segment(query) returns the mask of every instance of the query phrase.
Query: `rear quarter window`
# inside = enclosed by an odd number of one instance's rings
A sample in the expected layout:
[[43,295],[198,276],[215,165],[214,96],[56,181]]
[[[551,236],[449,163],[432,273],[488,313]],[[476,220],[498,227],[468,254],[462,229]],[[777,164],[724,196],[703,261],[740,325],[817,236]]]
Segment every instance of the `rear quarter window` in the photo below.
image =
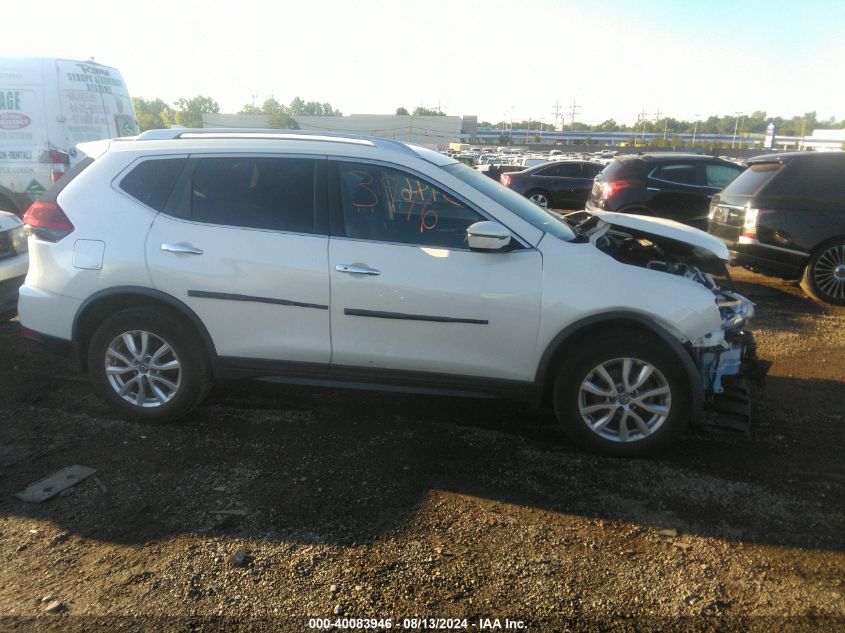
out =
[[623,161],[618,159],[613,161],[608,165],[599,173],[598,178],[605,181],[613,180],[623,176],[626,172],[630,171],[630,166],[628,164],[634,161]]
[[187,159],[183,158],[152,158],[144,160],[136,165],[131,170],[120,182],[119,186],[123,191],[144,204],[158,211],[162,211],[185,164]]

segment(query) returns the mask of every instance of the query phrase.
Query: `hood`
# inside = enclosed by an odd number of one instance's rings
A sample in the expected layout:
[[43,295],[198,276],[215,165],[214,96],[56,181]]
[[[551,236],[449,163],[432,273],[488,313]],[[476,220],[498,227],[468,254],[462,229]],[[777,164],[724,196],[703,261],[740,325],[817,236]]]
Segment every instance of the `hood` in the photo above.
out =
[[726,245],[719,239],[701,230],[667,219],[595,210],[588,212],[604,222],[618,228],[629,229],[642,236],[649,237],[656,237],[658,242],[668,239],[676,242],[680,242],[692,248],[693,252],[701,259],[710,259],[714,256],[725,262],[729,261],[729,252]]
[[11,213],[3,211],[0,211],[0,232],[10,230],[19,226],[21,226],[22,222],[18,217]]

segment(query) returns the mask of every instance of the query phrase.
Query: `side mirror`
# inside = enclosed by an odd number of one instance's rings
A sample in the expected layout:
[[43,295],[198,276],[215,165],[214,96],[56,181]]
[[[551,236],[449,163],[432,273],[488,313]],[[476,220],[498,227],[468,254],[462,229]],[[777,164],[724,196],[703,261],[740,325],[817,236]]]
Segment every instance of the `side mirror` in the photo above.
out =
[[495,251],[501,250],[511,242],[512,236],[511,232],[505,227],[497,222],[489,221],[482,221],[473,224],[467,228],[467,239],[469,247],[474,250]]

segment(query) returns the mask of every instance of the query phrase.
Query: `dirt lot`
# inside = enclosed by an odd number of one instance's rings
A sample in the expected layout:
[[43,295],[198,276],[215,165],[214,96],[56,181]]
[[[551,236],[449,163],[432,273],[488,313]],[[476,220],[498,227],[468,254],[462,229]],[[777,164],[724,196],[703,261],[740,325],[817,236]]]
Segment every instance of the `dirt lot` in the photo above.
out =
[[[736,270],[739,288],[758,303],[757,332],[760,356],[775,361],[765,386],[755,388],[753,438],[693,429],[671,454],[655,460],[626,461],[591,456],[572,449],[550,415],[499,402],[326,390],[248,382],[219,385],[200,409],[181,425],[155,426],[128,423],[114,417],[69,362],[32,350],[20,340],[15,322],[0,323],[0,630],[87,630],[206,629],[308,630],[308,616],[392,619],[401,630],[403,617],[468,618],[467,630],[484,630],[485,618],[521,620],[528,630],[685,628],[735,630],[845,629],[845,311],[813,304],[795,286]],[[16,490],[73,463],[94,467],[103,487],[91,478],[43,504],[26,504],[12,497]],[[240,547],[250,554],[242,567],[230,559]],[[246,510],[244,515],[214,515],[217,509]],[[57,613],[46,612],[53,599],[62,603]]]

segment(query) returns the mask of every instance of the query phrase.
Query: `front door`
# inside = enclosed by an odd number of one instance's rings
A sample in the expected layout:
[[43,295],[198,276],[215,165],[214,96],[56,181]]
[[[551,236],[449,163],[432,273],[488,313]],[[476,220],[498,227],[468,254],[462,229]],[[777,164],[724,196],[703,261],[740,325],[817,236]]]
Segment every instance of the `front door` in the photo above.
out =
[[475,376],[522,381],[533,380],[532,360],[538,331],[541,292],[542,258],[537,250],[519,245],[509,252],[472,252],[466,244],[466,227],[487,218],[454,195],[415,174],[375,164],[338,161],[329,165],[332,185],[329,204],[332,223],[329,250],[331,285],[332,361],[333,365]]

